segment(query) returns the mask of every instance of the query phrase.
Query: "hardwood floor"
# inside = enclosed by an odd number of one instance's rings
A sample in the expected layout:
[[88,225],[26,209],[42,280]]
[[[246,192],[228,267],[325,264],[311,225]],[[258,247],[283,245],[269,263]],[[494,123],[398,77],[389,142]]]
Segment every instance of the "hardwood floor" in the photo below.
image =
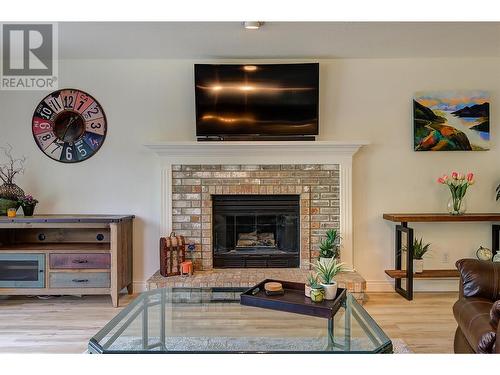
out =
[[402,338],[414,353],[453,353],[453,341],[456,324],[452,310],[452,306],[458,298],[458,293],[414,293],[414,301],[408,301],[395,293],[371,293],[364,307],[381,327],[390,338]]
[[[127,304],[134,296],[122,295],[120,301],[120,308],[113,308],[108,296],[57,297],[46,300],[26,297],[12,297],[0,300],[0,353],[80,353],[85,352],[88,340]],[[453,349],[453,335],[456,327],[452,312],[452,306],[457,298],[457,293],[415,293],[414,301],[407,301],[395,293],[371,293],[367,302],[364,306],[390,337],[403,339],[414,353],[451,353]]]

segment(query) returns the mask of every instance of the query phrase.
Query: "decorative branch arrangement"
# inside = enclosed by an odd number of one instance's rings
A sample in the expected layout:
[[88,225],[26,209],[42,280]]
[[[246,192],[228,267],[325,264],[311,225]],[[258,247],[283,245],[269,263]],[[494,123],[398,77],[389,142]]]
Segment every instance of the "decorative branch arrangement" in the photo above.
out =
[[0,164],[0,179],[6,184],[13,184],[14,178],[16,175],[24,173],[24,164],[26,161],[26,157],[24,156],[21,158],[15,158],[12,154],[13,147],[9,144],[5,147],[0,147],[2,151],[7,162]]

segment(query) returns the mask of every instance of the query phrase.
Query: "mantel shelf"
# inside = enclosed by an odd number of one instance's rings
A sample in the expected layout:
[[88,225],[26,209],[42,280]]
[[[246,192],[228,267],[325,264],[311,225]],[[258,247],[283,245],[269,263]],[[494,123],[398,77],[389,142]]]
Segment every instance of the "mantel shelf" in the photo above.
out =
[[182,141],[176,142],[168,141],[170,142],[153,142],[143,145],[148,149],[162,156],[178,156],[195,155],[208,156],[234,154],[238,155],[245,153],[251,155],[255,153],[264,152],[268,153],[272,152],[277,153],[289,152],[298,153],[326,153],[354,155],[361,147],[369,144],[369,142],[363,141],[230,141],[218,142],[214,141],[210,142]]
[[468,222],[493,222],[500,221],[500,213],[470,213],[459,215],[455,215],[439,213],[415,213],[389,214],[385,213],[382,217],[386,220],[394,222]]

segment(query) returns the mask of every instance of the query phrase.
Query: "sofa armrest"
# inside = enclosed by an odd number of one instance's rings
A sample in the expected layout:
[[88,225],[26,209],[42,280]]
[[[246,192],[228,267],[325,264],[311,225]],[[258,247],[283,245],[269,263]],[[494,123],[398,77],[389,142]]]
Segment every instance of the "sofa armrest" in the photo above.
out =
[[500,299],[500,262],[496,262],[482,261],[474,259],[461,259],[456,262],[456,266],[460,273],[460,297],[477,297],[484,298],[495,301]]
[[490,322],[494,328],[495,326],[496,328],[496,342],[494,350],[495,353],[500,353],[500,303],[500,299],[493,304],[493,305],[490,312]]
[[500,323],[497,328],[496,336],[495,353],[500,354]]

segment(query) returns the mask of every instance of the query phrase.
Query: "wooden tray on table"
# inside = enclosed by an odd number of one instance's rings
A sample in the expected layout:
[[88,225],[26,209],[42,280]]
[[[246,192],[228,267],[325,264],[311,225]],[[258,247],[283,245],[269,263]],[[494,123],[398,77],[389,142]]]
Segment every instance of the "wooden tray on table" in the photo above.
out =
[[[241,294],[240,304],[245,305],[299,314],[331,319],[339,309],[346,297],[346,289],[342,288],[337,288],[337,297],[333,300],[316,303],[304,295],[305,288],[305,284],[271,279],[266,279],[248,290]],[[267,296],[263,285],[268,282],[278,282],[282,284],[284,291],[284,295]]]

